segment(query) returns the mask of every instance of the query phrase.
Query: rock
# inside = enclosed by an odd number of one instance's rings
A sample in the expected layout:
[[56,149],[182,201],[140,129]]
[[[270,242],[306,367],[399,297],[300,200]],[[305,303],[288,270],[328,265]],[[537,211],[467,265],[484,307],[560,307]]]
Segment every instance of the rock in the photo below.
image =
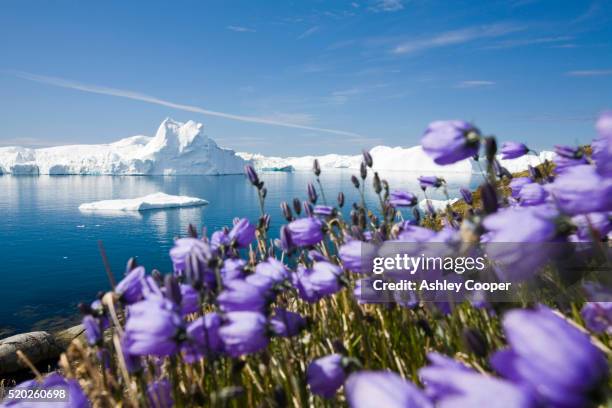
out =
[[24,353],[33,364],[57,358],[68,346],[72,341],[80,336],[84,333],[84,328],[81,324],[53,334],[45,331],[39,331],[19,334],[0,340],[0,375],[24,370],[28,367],[18,358],[16,352],[19,350]]

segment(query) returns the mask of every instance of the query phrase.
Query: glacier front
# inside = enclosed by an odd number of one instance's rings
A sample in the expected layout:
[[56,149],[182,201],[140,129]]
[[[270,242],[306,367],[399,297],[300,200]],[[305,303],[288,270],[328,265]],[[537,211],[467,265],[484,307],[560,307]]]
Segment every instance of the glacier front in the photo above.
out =
[[140,136],[129,137],[109,144],[61,146],[35,149],[20,147],[0,147],[0,174],[27,175],[47,174],[52,175],[205,175],[240,174],[246,162],[232,150],[219,147],[214,140],[203,134],[203,124],[192,121],[181,123],[168,118],[161,123],[154,137]]

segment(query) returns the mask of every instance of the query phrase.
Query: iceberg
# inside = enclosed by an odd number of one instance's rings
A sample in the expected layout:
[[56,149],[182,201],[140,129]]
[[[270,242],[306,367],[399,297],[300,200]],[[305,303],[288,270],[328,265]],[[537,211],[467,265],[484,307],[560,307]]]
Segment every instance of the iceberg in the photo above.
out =
[[[440,200],[430,199],[431,205],[435,212],[445,211],[448,205],[452,205],[458,201],[458,198],[454,198],[447,200]],[[418,202],[418,207],[421,211],[426,212],[428,208],[426,198]]]
[[71,174],[86,175],[206,175],[241,174],[246,162],[232,150],[219,147],[214,140],[203,134],[203,124],[192,121],[181,123],[168,118],[161,123],[154,137],[138,135],[122,139],[110,144],[59,146],[35,149],[20,147],[0,147],[0,174],[27,175],[47,174],[52,175],[67,175]]
[[[375,171],[396,172],[412,172],[427,175],[441,175],[453,173],[473,174],[481,172],[476,161],[467,159],[450,165],[441,166],[437,164],[422,150],[421,146],[400,147],[376,146],[370,150],[373,160]],[[259,170],[264,171],[311,171],[314,159],[318,160],[322,169],[345,169],[358,170],[362,159],[362,155],[346,155],[330,154],[318,156],[313,155],[287,158],[242,152],[238,152],[237,155],[250,162]],[[551,160],[554,156],[554,152],[544,151],[539,156],[528,155],[512,160],[501,160],[501,156],[497,157],[501,164],[511,172],[526,170],[529,165],[535,166],[545,159]],[[485,169],[486,165],[482,160],[481,164]]]
[[[472,167],[468,160],[446,166],[437,165],[419,146],[406,148],[400,147],[376,146],[370,150],[373,160],[375,171],[419,172],[426,173],[472,173]],[[314,159],[318,160],[322,169],[347,169],[358,170],[362,159],[362,155],[347,155],[331,154],[316,156],[312,155],[286,158],[247,153],[238,151],[237,155],[250,162],[259,170],[274,169],[283,169],[300,171],[311,170]]]
[[113,211],[140,211],[157,209],[190,207],[207,205],[208,201],[200,198],[185,196],[170,195],[160,192],[137,198],[127,199],[106,200],[89,203],[84,203],[79,206],[79,210],[84,212],[95,211],[102,211],[106,212]]

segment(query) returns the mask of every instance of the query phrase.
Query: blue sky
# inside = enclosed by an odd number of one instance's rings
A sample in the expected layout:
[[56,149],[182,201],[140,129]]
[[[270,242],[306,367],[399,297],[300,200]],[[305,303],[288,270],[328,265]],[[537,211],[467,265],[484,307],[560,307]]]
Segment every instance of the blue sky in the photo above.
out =
[[416,144],[428,122],[438,119],[464,119],[473,121],[486,133],[493,133],[505,140],[521,140],[538,149],[561,143],[587,142],[594,136],[593,123],[597,113],[612,106],[612,5],[610,1],[528,0],[493,1],[439,0],[272,1],[109,1],[99,2],[4,0],[0,5],[0,145],[47,145],[108,142],[135,134],[152,135],[163,118],[203,121],[207,133],[224,146],[239,150],[281,155],[335,152],[350,153],[379,144],[408,146]]

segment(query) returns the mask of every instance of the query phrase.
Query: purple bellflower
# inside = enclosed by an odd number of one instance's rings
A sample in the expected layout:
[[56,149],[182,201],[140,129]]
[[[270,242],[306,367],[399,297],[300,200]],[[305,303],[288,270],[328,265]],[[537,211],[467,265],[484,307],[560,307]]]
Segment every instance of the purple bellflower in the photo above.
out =
[[333,354],[319,358],[311,362],[307,369],[307,381],[312,393],[326,398],[330,398],[334,396],[339,388],[343,385],[346,377],[345,371],[342,365],[342,355],[338,354]]
[[433,405],[420,389],[413,384],[393,372],[381,371],[360,371],[350,375],[345,384],[345,392],[348,403],[351,408],[378,408],[382,407],[389,408],[433,408]]
[[291,312],[281,308],[276,308],[273,316],[268,320],[272,331],[276,335],[282,337],[291,337],[297,335],[306,325],[305,319],[297,313]]
[[128,317],[125,328],[125,343],[128,353],[134,355],[146,355],[165,356],[174,354],[178,351],[179,345],[177,337],[183,329],[183,321],[176,310],[176,306],[168,300],[161,298],[150,298],[132,305],[128,309]]
[[508,312],[503,319],[503,326],[510,348],[497,352],[491,359],[492,366],[504,377],[518,384],[531,388],[545,406],[567,407],[588,406],[592,393],[606,381],[608,374],[608,364],[605,355],[591,343],[590,338],[543,305],[534,310],[524,310],[518,309]]
[[292,244],[298,246],[311,246],[320,242],[323,238],[323,222],[317,218],[309,217],[301,218],[291,222],[287,226],[287,230]]
[[431,123],[426,130],[421,141],[423,150],[433,159],[436,164],[442,165],[451,164],[461,160],[475,156],[478,152],[481,138],[479,130],[468,122],[455,120],[456,121],[436,121]]
[[142,299],[143,295],[143,280],[145,276],[145,270],[143,266],[138,266],[129,272],[115,287],[115,291],[123,302],[130,304],[134,303]]
[[237,221],[229,233],[230,242],[234,242],[237,247],[241,248],[245,248],[252,242],[255,237],[256,227],[252,224],[246,219],[242,218]]
[[233,357],[236,357],[247,354],[255,353],[267,347],[269,341],[267,323],[265,316],[259,312],[247,311],[240,311],[236,312],[226,313],[224,325],[219,330],[219,334],[223,342],[226,353]]
[[266,299],[262,290],[258,287],[246,281],[236,279],[225,283],[223,291],[217,296],[217,302],[222,310],[227,312],[238,311],[259,311],[263,310],[266,304]]
[[395,190],[390,193],[389,204],[395,207],[414,207],[417,203],[417,198],[413,193],[403,191]]
[[525,144],[517,142],[511,142],[504,142],[501,149],[502,159],[506,160],[507,159],[514,159],[523,156],[529,152],[529,148]]
[[556,178],[552,184],[547,185],[547,189],[551,193],[553,200],[563,212],[570,215],[583,214],[593,212],[604,212],[612,210],[612,178],[606,178],[599,175],[596,171],[595,167],[590,165],[580,165],[569,168]]

